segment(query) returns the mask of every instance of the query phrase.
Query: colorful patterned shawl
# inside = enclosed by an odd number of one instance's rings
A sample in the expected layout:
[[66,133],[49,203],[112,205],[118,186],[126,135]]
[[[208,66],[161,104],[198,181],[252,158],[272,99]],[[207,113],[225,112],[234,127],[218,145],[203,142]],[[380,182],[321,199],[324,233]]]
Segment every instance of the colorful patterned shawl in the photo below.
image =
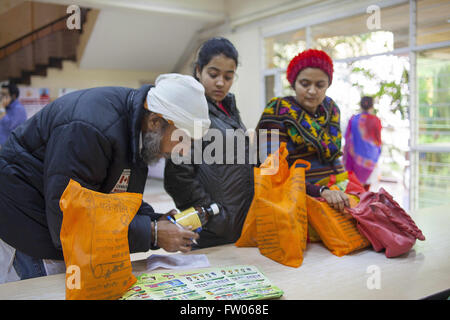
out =
[[321,163],[331,163],[341,155],[341,140],[342,136],[340,128],[340,110],[331,98],[326,97],[316,112],[317,117],[315,117],[304,110],[297,102],[294,97],[285,97],[283,98],[274,98],[270,100],[264,111],[259,123],[260,125],[266,122],[282,122],[289,125],[287,132],[293,142],[301,149],[306,148],[310,152],[315,152]]
[[382,128],[380,120],[374,115],[364,112],[353,116],[349,121],[345,135],[346,142],[344,150],[344,163],[347,170],[354,171],[358,178],[363,183],[365,183],[375,167],[381,152],[381,130]]

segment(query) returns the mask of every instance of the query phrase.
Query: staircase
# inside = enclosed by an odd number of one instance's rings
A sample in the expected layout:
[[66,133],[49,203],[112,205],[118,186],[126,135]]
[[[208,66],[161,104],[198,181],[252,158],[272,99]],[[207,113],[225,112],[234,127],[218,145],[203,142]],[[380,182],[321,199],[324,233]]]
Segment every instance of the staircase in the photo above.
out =
[[[57,9],[60,16],[52,21],[32,30],[24,35],[0,47],[0,81],[12,81],[18,84],[30,85],[32,75],[46,76],[48,67],[61,69],[63,60],[77,61],[77,48],[80,36],[82,32],[87,13],[89,9],[81,9],[81,30],[69,30],[66,25],[67,20],[72,14],[65,14],[65,8],[64,6],[52,5],[62,7]],[[29,5],[32,9],[40,3],[25,3],[24,6]],[[7,18],[11,19],[10,16],[4,14]],[[62,11],[64,15],[61,16]]]

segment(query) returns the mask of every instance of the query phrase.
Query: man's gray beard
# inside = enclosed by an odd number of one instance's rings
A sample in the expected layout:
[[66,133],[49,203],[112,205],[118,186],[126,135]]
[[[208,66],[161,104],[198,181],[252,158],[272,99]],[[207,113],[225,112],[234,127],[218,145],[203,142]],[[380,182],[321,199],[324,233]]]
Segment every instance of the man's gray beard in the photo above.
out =
[[158,162],[163,156],[161,152],[160,146],[163,135],[163,131],[153,132],[148,131],[143,136],[143,145],[141,151],[141,157],[148,165],[152,165]]

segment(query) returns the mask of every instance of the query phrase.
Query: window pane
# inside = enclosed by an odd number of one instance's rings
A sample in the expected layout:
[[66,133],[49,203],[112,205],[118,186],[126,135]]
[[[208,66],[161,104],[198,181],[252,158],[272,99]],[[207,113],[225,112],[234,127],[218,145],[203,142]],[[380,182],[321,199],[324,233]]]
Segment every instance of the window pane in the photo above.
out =
[[450,39],[450,25],[449,21],[450,15],[450,1],[446,0],[420,0],[417,4],[417,32],[416,45],[422,45],[436,42],[449,41]]
[[303,29],[292,32],[286,33],[265,39],[266,60],[266,68],[270,69],[273,68],[287,68],[288,64],[292,58],[300,52],[306,49],[306,44],[305,33],[304,29]]
[[429,207],[446,204],[450,202],[449,194],[450,188],[450,153],[442,152],[437,152],[440,146],[450,146],[450,48],[443,48],[436,50],[431,50],[418,53],[417,62],[417,72],[418,118],[418,125],[419,129],[418,138],[419,150],[421,145],[432,145],[437,149],[436,152],[419,152],[418,171],[418,204],[419,208]]
[[408,143],[410,134],[408,115],[407,109],[408,105],[408,85],[409,60],[408,56],[387,55],[379,56],[350,63],[335,63],[335,78],[327,93],[338,105],[341,111],[341,124],[342,132],[345,133],[348,122],[352,115],[360,112],[360,98],[365,95],[374,97],[374,105],[376,112],[382,123],[382,153],[378,163],[380,179],[396,181],[402,184],[406,162],[405,157],[409,147]]
[[450,52],[450,48],[428,51],[418,53],[417,66],[418,99],[419,105],[419,144],[450,144]]
[[383,9],[373,5],[374,10],[370,11],[371,13],[359,15],[319,25],[312,28],[312,35],[314,40],[313,47],[325,51],[331,55],[333,59],[341,59],[381,53],[408,46],[409,24],[409,3],[397,6]]
[[267,103],[270,99],[274,97],[275,77],[274,75],[267,75],[269,76],[265,76],[265,102],[263,103]]
[[282,92],[282,96],[290,96],[295,95],[295,93],[286,76],[286,72],[284,72],[281,74]]
[[419,155],[419,208],[438,206],[450,203],[450,153],[439,153],[421,152]]

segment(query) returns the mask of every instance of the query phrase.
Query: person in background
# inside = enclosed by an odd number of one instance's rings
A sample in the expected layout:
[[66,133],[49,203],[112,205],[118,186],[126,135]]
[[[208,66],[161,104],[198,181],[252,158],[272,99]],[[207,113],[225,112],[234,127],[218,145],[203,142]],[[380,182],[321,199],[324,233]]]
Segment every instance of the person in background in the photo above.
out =
[[0,117],[0,149],[4,144],[9,136],[14,129],[26,121],[27,117],[25,109],[23,105],[19,101],[19,90],[14,83],[10,82],[9,84],[3,84],[1,88],[1,94]]
[[[231,42],[224,38],[212,38],[203,43],[199,51],[194,67],[194,76],[205,89],[211,123],[210,128],[220,132],[223,138],[223,159],[211,164],[204,160],[200,164],[190,161],[194,164],[176,164],[170,159],[166,161],[164,180],[165,189],[180,210],[184,210],[192,206],[208,206],[212,203],[217,203],[220,209],[219,214],[210,219],[201,231],[198,243],[198,247],[208,247],[228,243],[236,242],[240,235],[245,218],[253,198],[253,165],[248,162],[242,163],[238,160],[239,152],[226,149],[226,130],[234,132],[240,129],[245,132],[246,128],[241,119],[234,95],[229,92],[234,80],[238,63],[238,52]],[[248,161],[249,149],[249,138],[245,136],[245,149],[242,153]],[[206,135],[201,146],[202,153],[213,141],[206,141]],[[233,161],[227,161],[227,153],[233,153]]]
[[372,174],[376,173],[375,169],[381,152],[381,133],[382,127],[380,119],[374,113],[373,97],[364,96],[361,100],[360,104],[362,112],[352,116],[348,123],[345,135],[344,158],[345,167],[347,171],[353,171],[364,186],[364,188],[368,191],[370,187],[370,179]]
[[262,153],[269,154],[277,150],[280,146],[270,144],[270,135],[279,134],[279,143],[286,142],[289,154],[287,158],[288,164],[292,165],[298,158],[310,162],[312,168],[305,173],[307,194],[316,197],[323,197],[329,205],[338,210],[343,211],[345,206],[349,206],[348,196],[344,192],[330,190],[326,187],[320,187],[313,184],[330,175],[344,172],[344,168],[339,158],[342,154],[341,147],[340,111],[337,105],[330,97],[326,96],[326,92],[332,82],[333,76],[333,63],[330,57],[322,50],[309,49],[300,53],[291,60],[287,69],[287,78],[295,93],[295,96],[278,97],[272,98],[265,108],[257,126],[257,130],[266,129],[268,134],[266,150]]
[[[102,87],[76,91],[63,96],[50,103],[21,126],[17,128],[0,151],[0,282],[44,276],[51,273],[49,267],[59,262],[64,266],[60,234],[63,216],[59,204],[61,196],[71,178],[85,188],[102,193],[130,192],[143,194],[147,179],[148,165],[156,162],[163,157],[169,157],[179,144],[186,144],[189,151],[190,143],[171,140],[173,133],[178,129],[187,131],[192,139],[200,139],[210,126],[204,88],[193,77],[177,74],[163,74],[156,79],[155,86],[145,85],[138,89],[119,87]],[[155,212],[144,200],[128,228],[129,253],[142,252],[162,248],[169,252],[189,252],[193,241],[199,235],[189,230],[182,230],[168,220],[166,216]]]

